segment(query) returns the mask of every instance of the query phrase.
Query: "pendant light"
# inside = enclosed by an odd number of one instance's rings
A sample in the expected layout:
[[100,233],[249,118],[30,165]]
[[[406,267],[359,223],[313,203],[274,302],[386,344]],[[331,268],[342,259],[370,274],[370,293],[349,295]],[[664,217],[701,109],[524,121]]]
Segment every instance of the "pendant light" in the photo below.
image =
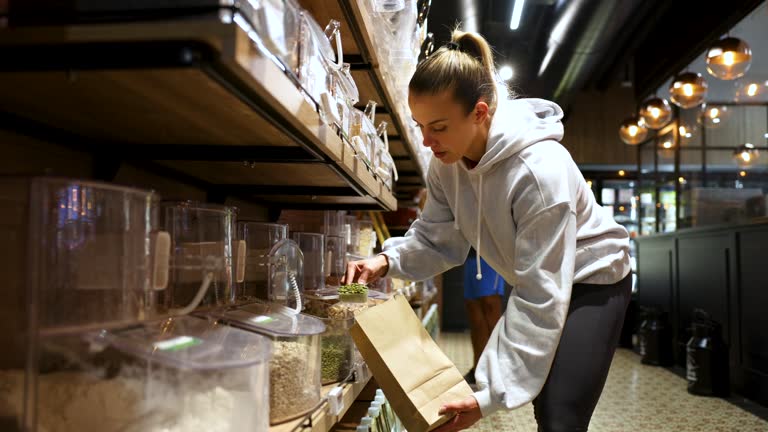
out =
[[675,150],[674,137],[673,133],[659,139],[659,156],[664,159],[673,159],[675,155]]
[[671,101],[680,107],[685,109],[692,108],[701,104],[704,100],[707,94],[708,89],[708,85],[701,74],[692,72],[684,72],[675,77],[669,89],[670,97]]
[[768,94],[768,80],[758,79],[740,79],[735,83],[736,89],[734,99],[735,102],[749,102],[761,100],[764,95]]
[[696,134],[698,129],[698,125],[694,122],[693,124],[679,124],[677,130],[679,142],[681,146],[685,146],[692,142]]
[[725,121],[729,116],[730,112],[727,106],[715,106],[704,103],[701,107],[701,112],[699,117],[699,121],[705,128],[714,129],[723,125]]
[[656,130],[663,128],[672,119],[672,110],[670,105],[666,99],[654,97],[645,101],[641,106],[639,113],[648,128]]
[[635,145],[639,144],[645,140],[648,134],[648,130],[642,118],[636,115],[634,115],[624,120],[621,125],[619,131],[619,135],[622,141],[630,145]]
[[759,158],[760,154],[753,144],[749,143],[745,143],[734,150],[733,157],[736,161],[737,165],[742,168],[747,168],[753,165],[755,161]]
[[750,69],[752,58],[752,53],[748,44],[744,41],[740,39],[732,37],[726,37],[714,43],[707,52],[706,59],[707,69],[710,74],[715,77],[724,80],[732,80],[742,76]]

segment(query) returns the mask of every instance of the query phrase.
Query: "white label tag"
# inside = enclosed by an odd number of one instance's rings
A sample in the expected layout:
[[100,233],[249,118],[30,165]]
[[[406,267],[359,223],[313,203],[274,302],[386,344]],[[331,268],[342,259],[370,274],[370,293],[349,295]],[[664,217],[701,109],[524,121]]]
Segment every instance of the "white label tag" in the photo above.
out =
[[342,411],[344,407],[343,394],[343,388],[340,386],[336,386],[328,393],[329,409],[331,416],[338,416]]

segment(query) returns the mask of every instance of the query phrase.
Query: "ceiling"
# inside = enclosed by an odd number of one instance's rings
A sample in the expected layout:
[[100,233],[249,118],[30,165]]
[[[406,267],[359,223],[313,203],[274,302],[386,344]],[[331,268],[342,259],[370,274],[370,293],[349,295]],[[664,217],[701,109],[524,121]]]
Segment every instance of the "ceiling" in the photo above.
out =
[[[519,30],[513,31],[508,28],[515,0],[433,0],[428,28],[434,33],[439,44],[447,42],[452,28],[461,21],[466,29],[475,28],[486,37],[497,52],[497,65],[510,64],[516,73],[510,83],[517,93],[525,96],[551,98],[566,106],[574,93],[584,89],[604,90],[619,82],[633,86],[638,99],[650,94],[670,76],[684,67],[703,51],[710,42],[718,38],[758,6],[762,0],[731,0],[727,1],[705,0],[526,0]],[[758,40],[768,40],[764,36],[752,42],[754,50]]]

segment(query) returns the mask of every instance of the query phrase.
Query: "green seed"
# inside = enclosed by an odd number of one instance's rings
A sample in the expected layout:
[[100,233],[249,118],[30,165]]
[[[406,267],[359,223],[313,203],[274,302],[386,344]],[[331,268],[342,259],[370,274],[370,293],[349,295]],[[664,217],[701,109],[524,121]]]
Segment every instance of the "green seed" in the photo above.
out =
[[323,384],[327,384],[340,381],[346,378],[351,371],[351,357],[352,347],[350,338],[342,333],[341,335],[324,335],[322,338],[322,380]]
[[368,288],[365,284],[353,283],[352,284],[344,285],[340,286],[338,290],[339,294],[364,294],[368,292]]

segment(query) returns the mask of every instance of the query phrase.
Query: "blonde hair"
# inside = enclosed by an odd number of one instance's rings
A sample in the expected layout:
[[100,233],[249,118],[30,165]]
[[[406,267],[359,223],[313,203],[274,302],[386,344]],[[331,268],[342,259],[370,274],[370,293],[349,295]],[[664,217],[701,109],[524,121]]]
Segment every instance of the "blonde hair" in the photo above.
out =
[[409,84],[409,89],[412,93],[433,95],[448,90],[453,90],[455,100],[463,106],[467,113],[471,112],[478,101],[483,100],[488,104],[491,110],[495,109],[498,101],[496,72],[492,50],[487,41],[477,33],[454,30],[452,34],[452,46],[445,45],[419,64]]

